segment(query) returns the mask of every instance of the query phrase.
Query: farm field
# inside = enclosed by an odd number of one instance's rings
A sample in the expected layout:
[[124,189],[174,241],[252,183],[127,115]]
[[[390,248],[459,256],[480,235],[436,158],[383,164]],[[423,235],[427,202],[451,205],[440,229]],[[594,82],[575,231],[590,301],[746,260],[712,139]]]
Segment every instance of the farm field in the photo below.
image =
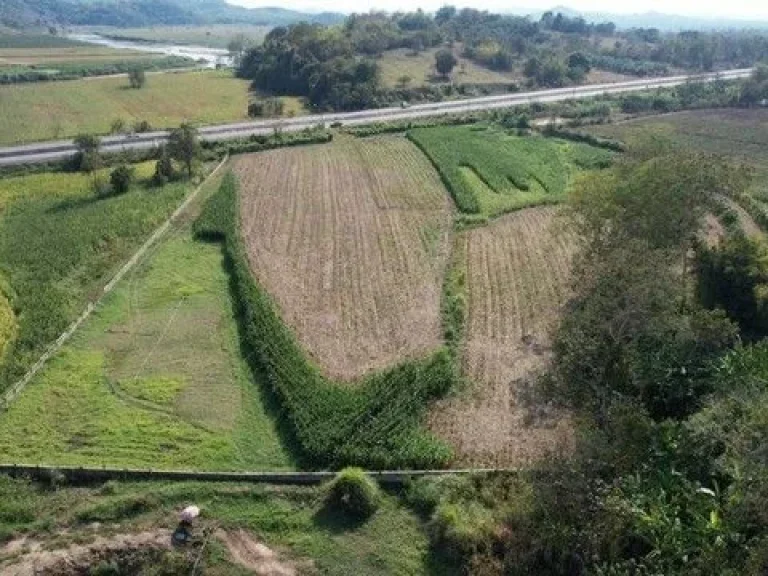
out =
[[[0,453],[4,461],[57,464],[200,469],[282,469],[292,467],[291,459],[285,454],[271,415],[266,412],[259,384],[254,381],[239,351],[237,326],[228,290],[228,280],[220,247],[193,240],[188,223],[174,229],[130,275],[111,293],[79,332],[21,394],[0,418]],[[217,182],[211,182],[210,189],[215,191]]]
[[83,132],[106,134],[116,119],[121,119],[130,125],[135,121],[146,120],[155,128],[175,127],[186,121],[204,124],[241,120],[247,118],[248,82],[234,78],[229,71],[198,71],[190,72],[149,75],[145,87],[139,90],[127,88],[127,78],[109,78],[74,80],[73,81],[0,86],[0,99],[3,103],[3,113],[0,117],[0,145],[70,137]]
[[408,135],[426,153],[437,167],[448,186],[459,209],[467,214],[478,214],[488,217],[530,206],[561,202],[572,178],[579,170],[600,168],[609,165],[612,156],[610,152],[583,144],[535,136],[522,137],[510,135],[503,131],[482,126],[454,126],[448,127],[414,129]]
[[[54,173],[0,179],[0,259],[3,263],[1,286],[5,298],[12,302],[16,314],[13,323],[16,336],[12,349],[7,350],[0,371],[0,388],[4,388],[38,358],[44,348],[58,336],[81,313],[89,299],[156,226],[166,219],[187,192],[187,186],[181,183],[155,188],[139,183],[128,194],[97,200],[92,190],[92,176],[81,174]],[[150,162],[137,166],[138,178],[148,178],[154,169]],[[104,170],[97,178],[107,177]]]
[[92,27],[77,28],[77,32],[96,33],[117,38],[165,43],[187,44],[226,49],[229,42],[240,34],[253,43],[260,43],[271,28],[266,26],[239,24],[216,24],[203,26],[158,26],[138,28]]
[[[85,547],[93,547],[92,567],[99,566],[99,559],[119,559],[118,553],[135,560],[144,560],[136,574],[189,574],[199,548],[174,550],[169,546],[173,520],[187,503],[194,502],[204,511],[194,530],[196,537],[210,528],[215,535],[206,543],[197,572],[213,576],[245,576],[251,574],[323,574],[331,576],[429,576],[448,576],[459,573],[430,550],[425,522],[395,495],[384,494],[381,507],[369,521],[355,524],[336,511],[324,508],[324,487],[282,487],[248,484],[216,484],[197,482],[111,482],[97,486],[75,487],[64,486],[53,490],[25,481],[2,477],[0,487],[0,573],[18,574],[17,569],[36,561],[38,569],[57,559],[48,550],[57,550],[68,561]],[[32,543],[43,543],[43,551],[33,551]],[[111,553],[104,543],[112,543]]]
[[502,217],[484,227],[463,231],[459,239],[466,258],[467,315],[462,363],[464,372],[471,382],[467,390],[456,396],[440,401],[430,415],[430,429],[455,448],[457,466],[494,467],[524,467],[548,451],[562,448],[568,441],[567,421],[549,417],[531,418],[519,395],[523,393],[530,377],[545,366],[549,352],[549,335],[567,298],[571,259],[576,247],[574,241],[562,229],[555,207],[541,207],[522,210]]
[[315,362],[333,379],[353,380],[407,359],[424,357],[441,345],[440,303],[441,285],[451,221],[450,203],[432,166],[410,142],[398,136],[357,140],[337,138],[333,144],[274,151],[237,158],[234,165],[241,184],[243,232],[251,266],[260,283],[275,298],[286,321]]

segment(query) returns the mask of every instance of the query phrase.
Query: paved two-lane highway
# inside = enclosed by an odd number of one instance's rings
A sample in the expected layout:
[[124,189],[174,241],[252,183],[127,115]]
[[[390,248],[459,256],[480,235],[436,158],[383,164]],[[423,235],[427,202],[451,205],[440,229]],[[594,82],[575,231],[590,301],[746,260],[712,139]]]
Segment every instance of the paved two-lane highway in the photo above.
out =
[[[455,113],[462,113],[519,106],[535,103],[546,103],[574,99],[582,99],[607,94],[614,94],[681,85],[692,79],[707,82],[717,79],[730,80],[748,77],[752,69],[739,69],[695,76],[681,76],[636,80],[625,82],[526,92],[434,103],[414,105],[407,108],[394,107],[345,113],[336,113],[277,120],[236,123],[202,127],[199,131],[203,140],[216,141],[247,137],[254,134],[270,134],[276,129],[284,131],[298,131],[322,124],[362,125],[378,122],[413,119]],[[71,140],[58,141],[0,148],[0,165],[32,164],[64,159],[77,152]],[[101,139],[101,152],[115,152],[148,149],[162,144],[168,137],[167,130],[131,135],[111,136]]]

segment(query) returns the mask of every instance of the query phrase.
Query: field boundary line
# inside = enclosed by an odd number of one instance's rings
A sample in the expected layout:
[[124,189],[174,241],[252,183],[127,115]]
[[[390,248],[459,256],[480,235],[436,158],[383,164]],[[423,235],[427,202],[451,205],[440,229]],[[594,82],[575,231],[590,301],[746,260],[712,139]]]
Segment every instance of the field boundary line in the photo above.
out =
[[205,185],[229,159],[227,154],[221,161],[163,223],[152,234],[117,272],[105,286],[96,300],[89,302],[83,312],[45,351],[30,369],[4,393],[0,399],[0,411],[5,411],[13,401],[47,363],[64,345],[90,316],[95,309],[102,301],[112,291],[122,278],[138,264],[146,253],[165,233],[196,197]]
[[[68,481],[76,483],[98,482],[110,480],[130,481],[153,480],[180,481],[233,482],[244,482],[283,485],[317,485],[328,481],[336,477],[337,471],[310,471],[304,472],[278,471],[225,472],[182,470],[163,470],[128,468],[68,467],[4,464],[0,464],[0,474],[16,477],[26,477],[39,480],[48,480],[57,475],[63,475]],[[366,474],[381,484],[399,486],[413,479],[423,477],[440,477],[456,475],[505,474],[521,474],[523,470],[515,468],[467,468],[461,469],[387,470],[367,470]]]

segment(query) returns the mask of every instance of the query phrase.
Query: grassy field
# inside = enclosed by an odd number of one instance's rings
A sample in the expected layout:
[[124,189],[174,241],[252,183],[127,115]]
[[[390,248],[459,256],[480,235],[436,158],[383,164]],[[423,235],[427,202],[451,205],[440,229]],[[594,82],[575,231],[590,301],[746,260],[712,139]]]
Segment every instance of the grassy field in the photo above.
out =
[[162,58],[164,55],[135,51],[137,52],[119,50],[93,45],[77,45],[72,47],[26,48],[0,48],[0,72],[4,66],[36,66],[55,67],[61,64],[93,64],[119,61],[142,60],[153,58]]
[[[21,374],[84,308],[87,301],[98,292],[107,279],[144,240],[146,236],[170,214],[187,192],[187,184],[179,183],[158,188],[137,184],[131,193],[97,200],[92,190],[92,177],[84,174],[44,173],[0,180],[0,256],[5,294],[13,304],[19,331],[13,347],[0,370],[0,387],[7,385]],[[139,178],[147,178],[154,169],[150,162],[137,167]],[[106,171],[94,177],[106,178]]]
[[260,43],[271,28],[264,26],[237,24],[216,24],[204,26],[159,26],[140,28],[88,27],[81,30],[90,33],[97,33],[113,37],[128,39],[137,39],[164,43],[189,44],[209,47],[226,49],[228,44],[232,39],[241,35],[254,43]]
[[206,124],[240,120],[247,118],[248,82],[234,78],[229,71],[192,72],[150,75],[144,88],[137,90],[127,88],[127,78],[88,79],[29,85],[0,86],[3,113],[0,117],[0,144],[5,144],[70,137],[82,132],[107,134],[113,122],[121,118],[129,124],[145,119],[155,128],[173,127],[187,121]]
[[460,126],[416,129],[410,132],[410,137],[433,161],[449,188],[459,209],[465,213],[492,216],[529,206],[562,201],[572,178],[579,170],[603,167],[611,162],[611,154],[605,150],[579,144],[536,136],[518,137],[502,131],[482,126]]
[[385,495],[380,509],[365,523],[354,523],[325,506],[323,488],[275,487],[246,484],[158,483],[110,483],[89,487],[63,487],[56,490],[0,477],[0,572],[13,574],[32,564],[52,571],[68,561],[77,560],[95,570],[101,560],[104,574],[112,561],[131,559],[139,566],[136,574],[190,574],[200,548],[171,549],[170,538],[179,510],[193,501],[203,512],[192,533],[201,542],[206,529],[212,533],[195,572],[216,576],[237,576],[249,574],[301,574],[389,576],[454,575],[452,567],[440,561],[429,547],[425,522],[403,505],[397,495]]
[[768,109],[720,109],[688,111],[658,116],[650,116],[616,124],[609,124],[590,127],[589,131],[606,137],[625,140],[629,143],[652,136],[667,138],[684,146],[704,152],[732,156],[757,165],[768,165]]
[[283,449],[271,416],[266,411],[260,389],[240,354],[237,328],[228,290],[228,279],[219,247],[193,241],[187,224],[174,230],[137,269],[118,286],[75,337],[0,418],[0,452],[4,461],[63,464],[95,464],[206,469],[279,469],[293,466]]
[[[445,81],[436,74],[435,67],[435,55],[437,48],[410,55],[410,49],[398,49],[385,52],[378,61],[381,69],[381,79],[383,84],[388,87],[398,87],[401,76],[407,76],[411,79],[407,86],[413,87]],[[452,73],[450,80],[457,84],[469,83],[490,84],[510,84],[524,80],[521,76],[513,72],[497,72],[474,63],[468,59],[457,57],[459,62]]]
[[[526,80],[519,66],[509,71],[498,71],[485,67],[459,55],[460,50],[456,52],[458,62],[447,81],[435,72],[435,55],[439,48],[433,48],[415,54],[409,49],[399,49],[387,51],[378,59],[383,85],[390,88],[401,87],[400,79],[406,75],[410,80],[404,87],[413,87],[450,82],[454,84],[491,84],[524,86]],[[599,70],[592,70],[587,76],[584,83],[590,84],[625,81],[632,77]]]
[[457,465],[471,467],[525,467],[548,451],[562,446],[567,438],[567,426],[554,420],[533,421],[518,396],[532,375],[545,366],[549,351],[549,336],[567,296],[571,257],[576,245],[561,229],[563,225],[556,216],[556,208],[541,207],[524,210],[499,218],[487,226],[460,232],[459,240],[466,270],[467,316],[464,344],[462,348],[464,373],[474,383],[463,394],[440,402],[430,415],[430,429],[453,445],[457,458]]
[[440,289],[451,219],[449,202],[436,173],[416,147],[402,137],[383,137],[363,140],[336,139],[334,144],[274,151],[237,158],[235,166],[241,182],[243,231],[249,250],[250,263],[259,280],[278,302],[283,316],[311,356],[331,378],[351,380],[409,359],[426,356],[441,345]]

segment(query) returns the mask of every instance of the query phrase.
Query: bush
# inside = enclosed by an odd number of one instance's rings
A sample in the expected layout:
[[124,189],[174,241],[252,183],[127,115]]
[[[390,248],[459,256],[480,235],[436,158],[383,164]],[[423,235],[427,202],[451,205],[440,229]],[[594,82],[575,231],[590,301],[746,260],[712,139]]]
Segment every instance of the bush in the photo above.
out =
[[135,89],[139,89],[143,87],[146,83],[146,75],[144,69],[140,67],[135,67],[129,71],[129,83],[131,88]]
[[152,180],[153,184],[157,186],[162,186],[171,181],[175,180],[178,176],[173,164],[172,160],[163,147],[160,152],[160,156],[155,165],[155,171]]
[[283,114],[284,106],[283,100],[279,98],[270,98],[268,99],[255,101],[250,103],[248,107],[248,117],[269,117],[280,116]]
[[99,198],[103,198],[111,195],[112,192],[110,184],[107,179],[100,175],[94,177],[91,183],[91,187],[95,196]]
[[379,507],[381,502],[381,494],[378,486],[362,469],[350,467],[342,470],[331,483],[329,487],[326,501],[329,506],[357,519],[366,519],[373,515]]
[[139,133],[144,133],[152,131],[152,127],[150,123],[146,120],[137,121],[134,125],[134,132]]
[[112,188],[113,194],[123,194],[127,192],[133,182],[135,174],[134,168],[126,165],[120,165],[110,172],[110,181]]

